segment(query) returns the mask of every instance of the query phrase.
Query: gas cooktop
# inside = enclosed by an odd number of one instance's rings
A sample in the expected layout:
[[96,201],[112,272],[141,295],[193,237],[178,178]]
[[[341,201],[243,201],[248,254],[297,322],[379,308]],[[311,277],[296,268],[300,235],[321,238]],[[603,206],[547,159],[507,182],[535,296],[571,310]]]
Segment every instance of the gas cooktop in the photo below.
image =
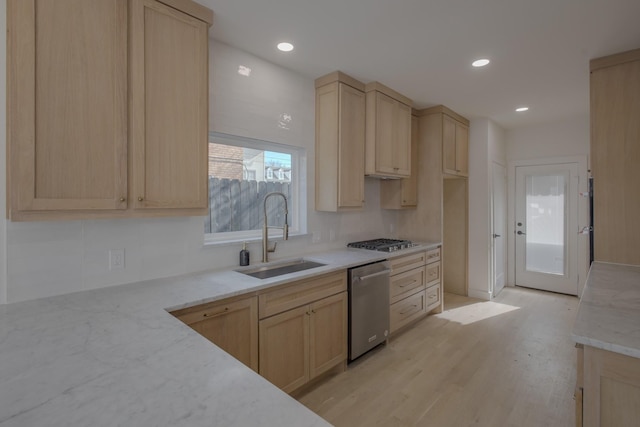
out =
[[415,246],[415,244],[408,240],[403,240],[380,238],[378,239],[368,240],[364,241],[348,243],[347,245],[348,247],[364,249],[381,251],[386,252],[392,252],[403,249],[409,248]]

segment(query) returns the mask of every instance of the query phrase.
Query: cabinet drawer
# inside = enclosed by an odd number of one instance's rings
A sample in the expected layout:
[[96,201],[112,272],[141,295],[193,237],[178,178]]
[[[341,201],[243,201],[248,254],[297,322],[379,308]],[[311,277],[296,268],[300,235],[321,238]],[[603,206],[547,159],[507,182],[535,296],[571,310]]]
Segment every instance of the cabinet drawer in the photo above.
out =
[[391,333],[426,314],[426,291],[421,291],[398,302],[390,306],[390,327]]
[[425,284],[425,273],[426,271],[424,266],[411,270],[392,276],[390,280],[390,303],[394,303],[420,290],[424,290]]
[[346,270],[317,277],[293,282],[275,290],[259,295],[259,318],[262,319],[318,300],[347,290],[347,277]]
[[427,264],[432,263],[438,261],[440,261],[441,257],[441,252],[440,247],[433,249],[426,252],[426,262]]
[[398,274],[418,267],[422,266],[426,264],[426,252],[421,252],[412,254],[390,259],[389,261],[392,269],[391,274],[392,275]]
[[441,266],[440,262],[436,262],[438,263],[428,264],[426,267],[426,283],[428,284],[438,282],[440,281],[440,276]]
[[210,319],[224,314],[248,307],[255,303],[255,297],[244,298],[240,299],[236,298],[227,299],[204,304],[171,312],[171,314],[186,324],[191,326],[195,323]]
[[431,286],[426,289],[426,306],[427,304],[426,311],[428,312],[437,307],[441,304],[441,288],[440,283],[438,283],[432,286]]

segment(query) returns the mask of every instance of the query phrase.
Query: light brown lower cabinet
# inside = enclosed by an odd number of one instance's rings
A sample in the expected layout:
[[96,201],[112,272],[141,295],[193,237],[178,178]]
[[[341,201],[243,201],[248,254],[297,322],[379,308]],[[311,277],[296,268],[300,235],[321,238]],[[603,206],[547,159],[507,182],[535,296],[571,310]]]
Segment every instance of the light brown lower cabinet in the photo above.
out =
[[[576,424],[587,427],[632,426],[637,426],[640,422],[640,359],[613,352],[600,349],[585,345],[583,350],[578,348],[578,369],[576,393]],[[579,374],[583,366],[584,376]],[[579,387],[582,380],[584,387]],[[581,354],[584,359],[580,361]]]
[[426,308],[426,295],[424,289],[410,296],[395,304],[391,305],[390,312],[391,334],[411,322],[421,317],[427,313]]
[[337,294],[291,310],[260,320],[259,325],[260,368],[259,373],[268,380],[286,392],[292,392],[316,377],[346,360],[347,356],[347,292]]
[[248,298],[224,300],[172,312],[174,316],[255,371],[258,372],[258,314],[257,297],[253,296]]
[[392,334],[429,313],[436,310],[441,311],[442,301],[440,247],[429,250],[402,256],[391,259],[390,296],[390,330]]

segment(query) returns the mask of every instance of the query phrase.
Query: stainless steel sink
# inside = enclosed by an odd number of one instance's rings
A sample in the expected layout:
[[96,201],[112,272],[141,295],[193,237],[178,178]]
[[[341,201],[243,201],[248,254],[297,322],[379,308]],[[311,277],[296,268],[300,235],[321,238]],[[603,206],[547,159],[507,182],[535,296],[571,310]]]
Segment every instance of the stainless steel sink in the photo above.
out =
[[321,263],[304,259],[297,259],[295,260],[277,263],[272,263],[258,267],[252,268],[239,269],[234,271],[260,279],[265,279],[291,273],[310,269],[325,266],[326,264]]

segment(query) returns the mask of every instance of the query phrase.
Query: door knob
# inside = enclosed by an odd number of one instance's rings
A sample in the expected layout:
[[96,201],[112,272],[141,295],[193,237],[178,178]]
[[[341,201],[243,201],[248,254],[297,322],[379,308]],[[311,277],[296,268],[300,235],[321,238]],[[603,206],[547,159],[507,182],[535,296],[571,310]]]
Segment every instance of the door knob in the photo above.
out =
[[521,231],[517,231],[517,234],[520,235],[525,235],[527,234]]

